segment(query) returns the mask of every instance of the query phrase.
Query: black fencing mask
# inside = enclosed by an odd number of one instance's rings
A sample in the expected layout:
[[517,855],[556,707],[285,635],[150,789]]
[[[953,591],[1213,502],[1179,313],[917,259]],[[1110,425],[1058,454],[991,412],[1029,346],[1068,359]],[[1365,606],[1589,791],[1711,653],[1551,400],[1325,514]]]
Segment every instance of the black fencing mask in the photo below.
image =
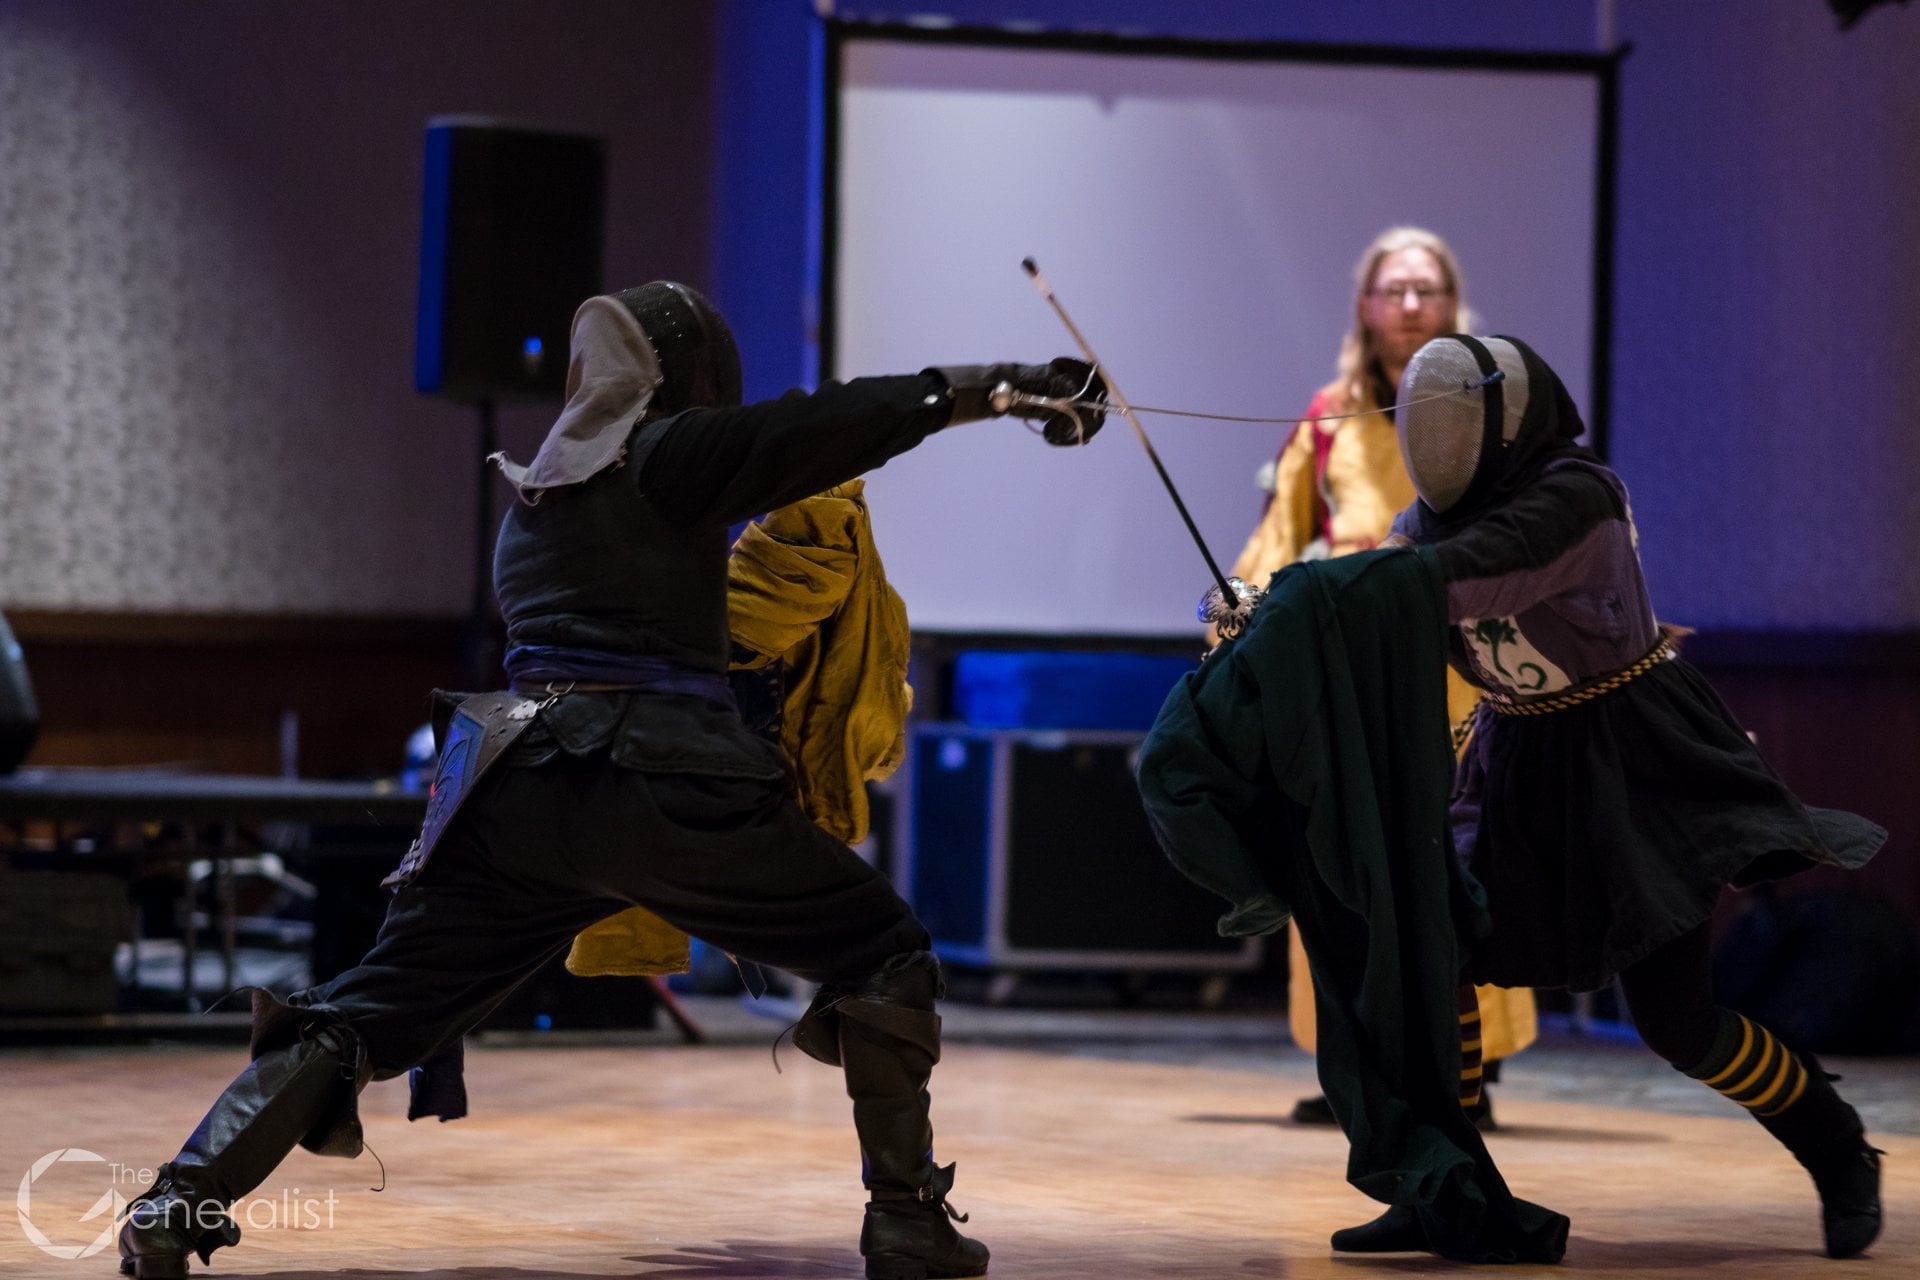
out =
[[677,282],[657,281],[611,295],[635,316],[658,356],[663,382],[654,397],[650,417],[665,417],[691,407],[730,407],[742,403],[742,383],[739,353],[730,329],[718,310],[698,292]]

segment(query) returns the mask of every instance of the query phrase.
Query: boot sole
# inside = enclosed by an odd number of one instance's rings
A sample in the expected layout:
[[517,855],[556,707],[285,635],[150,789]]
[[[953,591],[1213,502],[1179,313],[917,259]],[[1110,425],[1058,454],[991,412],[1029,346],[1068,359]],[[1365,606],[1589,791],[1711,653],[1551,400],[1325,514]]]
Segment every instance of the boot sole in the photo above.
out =
[[986,1275],[986,1268],[969,1268],[959,1270],[931,1267],[923,1260],[910,1258],[894,1258],[876,1256],[866,1258],[865,1273],[867,1280],[957,1280]]
[[185,1257],[154,1256],[142,1258],[123,1258],[120,1269],[123,1275],[132,1276],[137,1280],[188,1280],[188,1263]]
[[1397,1253],[1406,1252],[1433,1252],[1415,1214],[1408,1207],[1390,1207],[1377,1218],[1367,1223],[1335,1231],[1330,1238],[1330,1247],[1337,1252],[1355,1254]]

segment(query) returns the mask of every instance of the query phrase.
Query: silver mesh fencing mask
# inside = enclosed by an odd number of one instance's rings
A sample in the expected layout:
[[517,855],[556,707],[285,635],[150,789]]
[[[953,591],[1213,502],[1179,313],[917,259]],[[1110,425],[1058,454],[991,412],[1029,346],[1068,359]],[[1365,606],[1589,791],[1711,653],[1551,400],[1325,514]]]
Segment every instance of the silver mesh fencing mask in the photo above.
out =
[[[1479,339],[1463,335],[1447,335],[1425,343],[1411,358],[1400,381],[1395,416],[1402,456],[1415,489],[1429,508],[1442,514],[1461,500],[1486,462],[1516,438],[1528,404],[1529,380],[1523,356],[1511,342],[1498,338]],[[1496,371],[1505,377],[1487,382]]]

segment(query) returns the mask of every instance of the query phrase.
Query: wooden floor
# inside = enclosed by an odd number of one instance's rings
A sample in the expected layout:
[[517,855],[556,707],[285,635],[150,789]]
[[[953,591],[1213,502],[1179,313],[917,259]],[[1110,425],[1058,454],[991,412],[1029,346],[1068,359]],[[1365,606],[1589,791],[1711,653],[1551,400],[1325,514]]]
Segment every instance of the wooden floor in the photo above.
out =
[[[474,1116],[451,1124],[404,1122],[404,1082],[374,1085],[362,1099],[369,1142],[385,1163],[386,1190],[371,1156],[352,1163],[296,1153],[242,1208],[264,1227],[215,1259],[214,1274],[296,1280],[533,1280],[608,1276],[711,1280],[859,1276],[857,1154],[837,1073],[787,1050],[777,1076],[763,1047],[486,1049],[468,1057]],[[1372,1215],[1375,1206],[1343,1183],[1344,1140],[1281,1120],[1297,1087],[1269,1076],[960,1045],[950,1048],[934,1082],[939,1157],[960,1163],[955,1199],[994,1254],[994,1277],[1109,1278],[1365,1277],[1458,1271],[1426,1256],[1356,1259],[1330,1255],[1328,1232]],[[1492,1148],[1515,1192],[1571,1215],[1574,1233],[1564,1266],[1499,1272],[1637,1280],[1920,1275],[1920,1137],[1885,1136],[1888,1228],[1868,1259],[1834,1263],[1819,1254],[1816,1198],[1804,1174],[1754,1123],[1504,1098]],[[168,1157],[242,1059],[237,1048],[12,1053],[0,1058],[0,1182],[23,1176],[48,1152],[79,1147],[109,1162],[57,1162],[32,1183],[31,1221],[53,1244],[86,1245],[101,1222],[80,1223],[116,1165],[148,1168]],[[0,1227],[0,1277],[111,1277],[112,1251],[73,1261],[51,1257],[8,1223]]]

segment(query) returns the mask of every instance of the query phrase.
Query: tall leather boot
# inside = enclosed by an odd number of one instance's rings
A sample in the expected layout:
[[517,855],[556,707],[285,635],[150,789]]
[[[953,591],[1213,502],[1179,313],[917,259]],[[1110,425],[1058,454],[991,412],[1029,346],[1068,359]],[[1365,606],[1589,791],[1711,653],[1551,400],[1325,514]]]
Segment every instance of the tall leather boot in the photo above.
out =
[[1746,1108],[1809,1171],[1821,1199],[1825,1250],[1830,1257],[1849,1258],[1864,1252],[1881,1231],[1880,1151],[1868,1143],[1858,1113],[1837,1094],[1828,1075],[1811,1055],[1792,1052],[1765,1027],[1731,1011],[1720,1008],[1715,1043],[1707,1058],[1685,1072]]
[[868,1280],[928,1280],[976,1276],[985,1273],[990,1253],[984,1245],[957,1232],[952,1222],[967,1220],[946,1202],[954,1181],[954,1167],[933,1164],[928,1083],[939,1054],[940,1020],[933,1007],[942,987],[937,958],[928,952],[901,955],[862,982],[824,986],[796,1033],[796,1045],[812,1056],[843,1067],[862,1153],[862,1179],[870,1194],[860,1241]]
[[223,1091],[175,1158],[160,1167],[154,1184],[126,1208],[119,1237],[122,1272],[139,1280],[185,1280],[190,1252],[207,1265],[215,1248],[237,1244],[241,1231],[226,1210],[261,1183],[293,1148],[325,1121],[345,1090],[354,1090],[355,1043],[347,1031],[330,1029],[261,1054]]

